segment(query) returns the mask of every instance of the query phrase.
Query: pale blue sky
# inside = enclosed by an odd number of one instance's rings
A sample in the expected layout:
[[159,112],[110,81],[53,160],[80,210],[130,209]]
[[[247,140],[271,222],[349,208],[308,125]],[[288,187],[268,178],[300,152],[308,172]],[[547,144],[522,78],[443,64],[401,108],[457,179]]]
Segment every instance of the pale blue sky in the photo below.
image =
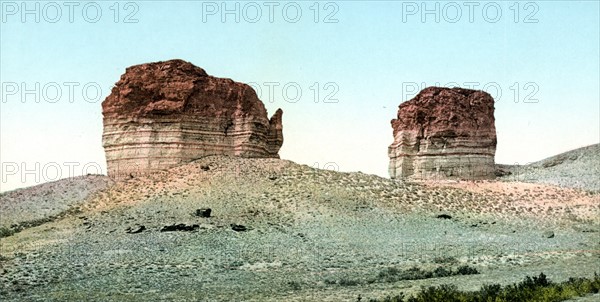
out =
[[[228,9],[240,5],[238,24],[230,14],[223,23],[220,14],[206,15],[206,9],[219,7],[223,1],[141,1],[119,2],[119,22],[114,21],[116,7],[113,1],[96,1],[97,5],[87,9],[87,20],[95,18],[93,8],[100,8],[102,15],[97,23],[88,22],[81,11],[86,2],[77,2],[71,24],[65,3],[57,2],[63,15],[57,17],[54,6],[40,1],[39,23],[35,22],[35,14],[25,15],[25,23],[21,18],[21,1],[2,1],[0,68],[2,99],[0,114],[0,154],[3,165],[1,192],[54,179],[53,162],[63,167],[62,177],[69,176],[68,162],[81,163],[73,171],[78,174],[85,163],[96,163],[105,170],[104,152],[101,145],[102,119],[100,104],[127,66],[176,58],[187,60],[203,68],[211,75],[260,84],[262,98],[270,114],[280,107],[284,110],[284,144],[280,152],[282,158],[309,165],[335,162],[341,171],[360,171],[387,177],[387,147],[393,140],[390,120],[395,117],[398,105],[412,96],[409,90],[416,83],[426,86],[476,82],[497,97],[496,87],[501,89],[495,112],[498,135],[497,163],[525,163],[600,141],[599,6],[597,1],[483,2],[473,8],[473,22],[469,21],[469,4],[458,2],[462,15],[456,18],[456,7],[448,2],[364,1],[320,2],[317,9],[313,1],[280,2],[274,8],[273,23],[269,22],[268,7],[262,2],[227,2]],[[22,83],[32,90],[37,82],[48,88],[47,93],[40,91],[40,102],[36,103],[33,96],[10,95],[9,90]],[[300,100],[292,104],[282,97],[282,87],[287,83],[298,83],[302,93]],[[87,82],[102,88],[102,96],[94,97],[94,89],[88,90],[90,103],[82,97],[82,88]],[[429,10],[439,3],[440,13],[420,16],[422,2]],[[33,171],[36,162],[40,163],[37,181],[33,174],[23,176],[22,166]],[[268,82],[278,82],[272,103],[268,97]],[[262,15],[255,24],[245,21],[256,16],[254,3],[261,7]],[[73,103],[68,100],[69,88],[63,82],[75,82]],[[55,90],[50,83],[58,83],[63,97],[53,102]],[[321,102],[336,86],[335,103]],[[124,17],[135,10],[136,23],[123,23]],[[538,103],[524,103],[527,94],[534,91]],[[320,102],[314,103],[314,82],[319,83]],[[303,11],[297,23],[289,22],[298,7]],[[16,174],[6,172],[15,164],[20,168]],[[337,23],[323,23],[330,13]],[[495,10],[499,6],[501,15],[494,24]],[[415,15],[407,15],[407,9],[419,8]],[[517,86],[521,95],[516,103],[514,96]],[[35,9],[35,2],[27,2],[27,9]],[[288,12],[285,16],[281,9],[287,4]],[[319,11],[318,22],[314,21],[315,11]],[[538,23],[523,23],[524,19]]]

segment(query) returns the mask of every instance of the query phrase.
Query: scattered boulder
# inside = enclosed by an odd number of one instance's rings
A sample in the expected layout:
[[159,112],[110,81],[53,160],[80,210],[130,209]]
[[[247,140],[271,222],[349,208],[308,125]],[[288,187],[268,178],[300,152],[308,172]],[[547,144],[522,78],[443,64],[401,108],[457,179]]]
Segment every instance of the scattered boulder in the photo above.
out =
[[205,156],[220,155],[247,157],[279,158],[278,152],[283,143],[282,126],[282,110],[278,109],[269,120],[265,107],[251,86],[225,78],[219,78],[208,75],[203,69],[183,60],[172,60],[161,62],[149,63],[128,67],[102,104],[103,122],[103,145],[106,154],[108,175],[116,180],[162,170],[192,161]]
[[201,170],[205,171],[209,171],[210,169],[211,168],[207,165],[203,165],[199,168],[201,168]]
[[160,232],[182,231],[193,231],[198,229],[201,227],[197,224],[190,225],[182,224],[172,224],[174,225],[163,226],[160,230]]
[[135,234],[140,233],[145,230],[146,230],[146,227],[143,225],[135,225],[131,227],[129,227],[126,229],[126,233]]
[[545,238],[554,238],[555,236],[554,232],[552,231],[547,231],[543,232],[542,236]]
[[233,224],[231,224],[232,231],[233,230],[238,232],[242,232],[247,230],[247,227],[243,225]]
[[507,169],[502,167],[496,166],[495,175],[497,177],[503,177],[512,175],[512,172]]
[[448,214],[444,214],[446,213],[442,214],[438,214],[436,217],[436,218],[441,219],[452,219],[452,216]]
[[195,213],[195,216],[206,218],[212,217],[211,216],[211,212],[213,211],[209,208],[199,208],[201,209],[197,209]]
[[495,168],[496,134],[494,114],[494,99],[487,93],[482,91],[458,88],[427,87],[412,99],[400,104],[396,119],[391,120],[394,140],[387,151],[390,159],[389,172],[391,178],[442,179],[495,179]]
[[588,225],[575,225],[574,224],[573,229],[580,232],[589,233],[594,233],[600,231],[596,228],[592,227]]

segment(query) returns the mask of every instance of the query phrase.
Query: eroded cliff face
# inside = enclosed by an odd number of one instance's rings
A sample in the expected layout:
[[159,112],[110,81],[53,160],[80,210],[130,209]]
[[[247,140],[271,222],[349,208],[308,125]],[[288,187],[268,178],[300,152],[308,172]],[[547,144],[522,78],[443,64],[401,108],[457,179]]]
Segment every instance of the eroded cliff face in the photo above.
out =
[[450,88],[430,87],[423,90],[412,99],[401,104],[398,111],[397,118],[391,121],[395,141],[388,147],[388,154],[390,158],[389,173],[391,178],[403,178],[407,177],[421,179],[442,178],[453,179],[491,179],[495,177],[494,159],[496,146],[496,135],[494,115],[494,100],[490,95],[482,91],[458,88]]
[[258,98],[254,90],[248,85],[228,79],[209,76],[203,69],[183,60],[171,60],[169,61],[144,64],[129,67],[116,84],[111,93],[102,104],[104,120],[103,145],[105,149],[109,176],[117,179],[165,169],[209,155],[225,155],[245,157],[266,157],[279,158],[278,152],[283,143],[282,124],[282,112],[280,108],[269,120],[264,105]]

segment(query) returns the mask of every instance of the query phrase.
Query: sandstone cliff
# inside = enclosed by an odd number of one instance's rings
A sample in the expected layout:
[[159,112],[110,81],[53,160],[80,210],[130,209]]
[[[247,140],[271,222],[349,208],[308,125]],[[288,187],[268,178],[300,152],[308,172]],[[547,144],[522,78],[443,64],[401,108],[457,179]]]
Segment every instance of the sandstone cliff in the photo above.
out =
[[395,141],[389,146],[388,153],[390,158],[389,173],[392,178],[408,177],[421,179],[438,178],[483,179],[490,179],[495,177],[494,159],[496,146],[496,133],[494,119],[494,100],[490,95],[482,91],[457,88],[450,88],[430,87],[423,90],[412,99],[401,104],[398,111],[397,118],[391,121]]
[[209,155],[225,155],[245,157],[266,157],[279,158],[278,152],[283,142],[281,109],[279,109],[269,121],[264,105],[250,86],[228,79],[209,76],[203,69],[181,59],[145,64],[129,67],[116,84],[111,93],[102,104],[104,120],[103,145],[105,149],[109,177],[120,178],[161,170]]

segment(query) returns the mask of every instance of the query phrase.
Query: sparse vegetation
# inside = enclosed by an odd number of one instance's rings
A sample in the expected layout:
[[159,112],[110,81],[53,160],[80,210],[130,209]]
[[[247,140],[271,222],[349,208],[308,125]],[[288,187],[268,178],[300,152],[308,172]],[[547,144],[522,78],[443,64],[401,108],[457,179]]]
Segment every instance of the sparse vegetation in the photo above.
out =
[[455,275],[465,275],[478,274],[479,272],[474,268],[467,265],[462,265],[464,266],[460,266],[454,274]]
[[0,227],[0,238],[8,237],[22,231],[22,230],[34,227],[39,226],[46,223],[55,221],[69,215],[74,215],[82,212],[78,207],[72,207],[56,215],[52,215],[45,217],[21,222],[17,224],[12,225],[10,228],[6,227]]
[[14,234],[15,232],[15,231],[9,228],[4,227],[0,227],[0,238],[2,238],[10,236]]
[[508,285],[504,287],[498,284],[483,285],[480,290],[473,292],[466,292],[458,290],[456,285],[447,284],[439,286],[424,287],[416,295],[406,298],[403,292],[395,296],[389,296],[383,299],[369,299],[370,302],[469,302],[508,302],[517,301],[554,302],[563,301],[571,298],[600,292],[600,276],[596,273],[592,279],[580,278],[571,278],[565,282],[557,283],[553,283],[542,273],[538,276],[530,277],[528,276],[522,281],[516,284]]
[[465,265],[459,267],[455,270],[448,269],[445,267],[441,266],[431,271],[427,271],[417,267],[413,267],[406,270],[400,270],[393,267],[387,268],[381,271],[380,272],[377,277],[377,281],[382,282],[395,282],[403,280],[415,280],[433,278],[438,278],[459,275],[465,275],[478,274],[477,269]]
[[460,275],[478,274],[479,272],[475,268],[467,266],[461,266],[454,270],[441,266],[440,266],[432,270],[424,270],[418,267],[413,267],[403,270],[393,267],[386,268],[380,271],[378,275],[365,281],[357,279],[352,279],[346,276],[339,279],[339,280],[327,279],[323,282],[330,285],[351,286],[361,285],[365,283],[369,284],[376,283],[392,283],[404,280],[416,280],[434,278],[439,278]]
[[338,284],[341,286],[355,286],[360,284],[360,281],[352,279],[347,278],[343,278],[339,280]]
[[450,256],[443,257],[445,256],[441,256],[439,257],[435,257],[433,260],[434,263],[441,264],[453,264],[458,262],[459,261],[455,258],[456,257]]
[[361,284],[363,283],[359,280],[350,278],[345,276],[337,280],[335,279],[326,279],[325,278],[324,283],[330,285],[337,285],[346,287],[351,286],[356,286]]
[[293,290],[300,290],[302,287],[300,283],[296,281],[289,281],[288,284]]
[[[363,302],[384,292],[395,295],[403,289],[406,296],[390,297],[387,301],[406,301],[410,296],[403,287],[415,284],[427,286],[453,283],[470,290],[480,290],[481,280],[477,275],[460,278],[452,276],[477,273],[483,267],[494,271],[495,278],[487,282],[505,284],[516,274],[526,274],[537,267],[553,270],[555,280],[567,280],[569,271],[577,271],[577,277],[592,276],[597,257],[592,240],[597,237],[597,203],[577,191],[516,183],[440,183],[438,187],[417,183],[396,182],[371,175],[321,171],[317,175],[294,163],[271,159],[222,159],[210,157],[196,163],[182,166],[164,173],[117,183],[74,207],[82,212],[32,229],[25,229],[43,221],[25,225],[21,232],[0,240],[8,261],[0,262],[0,295],[3,301],[21,301],[46,296],[56,300],[83,299],[91,301],[118,300],[164,300],[165,293],[173,300],[304,300],[351,300],[361,293]],[[20,222],[42,217],[29,212],[10,222],[2,210],[5,232],[17,231]],[[200,225],[198,232],[159,232],[161,227],[174,224]],[[506,289],[497,284],[481,287],[489,298],[502,294]],[[147,231],[135,235],[126,235],[125,228],[136,225],[146,225]],[[214,209],[209,218],[192,215],[203,206]],[[233,232],[230,223],[252,226],[249,232]],[[546,229],[557,233],[557,239],[549,240],[540,235]],[[438,213],[450,213],[455,219],[443,220],[434,218]],[[213,164],[208,173],[196,174],[200,166]],[[49,196],[48,201],[37,206],[41,209],[55,206]],[[543,215],[548,205],[554,208],[552,219]],[[56,206],[56,211],[44,210],[42,214],[50,216],[65,208]],[[223,174],[237,167],[244,171],[238,174]],[[572,213],[567,216],[562,211],[568,206]],[[576,224],[571,216],[581,219]]]

